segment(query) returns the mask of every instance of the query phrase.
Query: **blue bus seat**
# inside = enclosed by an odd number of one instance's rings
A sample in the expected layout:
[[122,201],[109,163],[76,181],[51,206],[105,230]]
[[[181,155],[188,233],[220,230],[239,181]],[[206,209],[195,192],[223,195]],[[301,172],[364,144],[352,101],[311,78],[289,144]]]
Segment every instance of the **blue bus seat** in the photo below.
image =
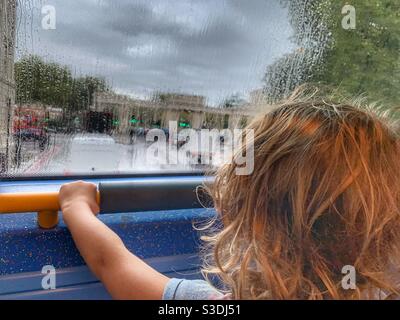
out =
[[[76,248],[69,232],[61,218],[59,226],[51,230],[45,230],[38,228],[36,220],[36,213],[0,215],[0,299],[111,299],[102,285],[88,269]],[[207,221],[215,215],[215,211],[210,209],[192,209],[188,210],[161,211],[137,213],[107,214],[98,217],[121,237],[128,249],[143,259],[159,271],[171,277],[177,277],[191,279],[201,278],[199,271],[200,264],[199,251],[199,233],[192,227]],[[42,268],[47,265],[53,265],[56,270],[56,290],[43,290],[41,283],[44,276],[41,272]]]

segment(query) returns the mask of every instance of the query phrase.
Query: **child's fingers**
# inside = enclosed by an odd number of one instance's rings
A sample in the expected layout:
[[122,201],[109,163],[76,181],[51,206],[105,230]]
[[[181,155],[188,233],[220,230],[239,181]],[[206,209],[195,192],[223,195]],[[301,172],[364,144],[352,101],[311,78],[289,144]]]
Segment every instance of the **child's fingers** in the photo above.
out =
[[77,199],[83,199],[91,206],[94,211],[99,211],[97,204],[97,185],[91,183],[80,181],[76,181],[78,182],[67,183],[61,186],[59,193],[59,201],[61,205],[66,202],[73,201]]

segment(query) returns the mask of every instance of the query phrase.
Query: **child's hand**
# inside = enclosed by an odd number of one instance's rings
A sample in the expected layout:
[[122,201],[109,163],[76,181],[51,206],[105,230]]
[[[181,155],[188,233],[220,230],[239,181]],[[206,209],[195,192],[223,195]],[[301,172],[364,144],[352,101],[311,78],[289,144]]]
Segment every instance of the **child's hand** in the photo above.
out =
[[62,186],[59,192],[59,201],[61,209],[64,215],[71,211],[77,211],[72,208],[79,209],[77,207],[88,206],[93,213],[96,214],[99,212],[99,207],[96,200],[97,196],[97,187],[95,184],[79,181],[77,182],[69,183]]

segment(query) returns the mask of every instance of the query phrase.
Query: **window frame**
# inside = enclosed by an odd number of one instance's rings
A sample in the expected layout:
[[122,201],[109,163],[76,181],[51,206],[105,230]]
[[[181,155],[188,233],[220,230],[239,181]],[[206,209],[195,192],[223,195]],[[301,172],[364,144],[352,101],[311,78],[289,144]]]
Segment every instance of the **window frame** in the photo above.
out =
[[147,178],[167,177],[202,176],[212,176],[212,172],[207,172],[203,170],[189,170],[185,171],[179,170],[164,170],[162,171],[149,171],[126,173],[121,173],[83,174],[61,175],[56,174],[54,175],[35,175],[33,176],[20,174],[14,175],[0,175],[0,182],[19,182],[50,181],[63,180],[67,181],[74,180],[101,180],[124,179]]

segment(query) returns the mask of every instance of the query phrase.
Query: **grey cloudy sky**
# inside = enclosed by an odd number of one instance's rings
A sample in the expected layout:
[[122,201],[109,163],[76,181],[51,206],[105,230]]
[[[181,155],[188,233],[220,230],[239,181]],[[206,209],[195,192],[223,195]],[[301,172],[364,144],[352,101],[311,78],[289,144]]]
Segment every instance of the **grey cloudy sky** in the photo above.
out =
[[[104,76],[117,92],[142,97],[150,95],[157,90],[205,95],[212,105],[232,94],[239,93],[245,97],[248,92],[262,87],[262,80],[266,67],[284,54],[292,51],[294,46],[289,39],[293,32],[289,23],[286,9],[282,8],[278,0],[61,0],[20,0],[17,48],[17,59],[26,54],[33,53],[54,61],[70,66],[76,74],[90,74]],[[56,10],[56,30],[42,30],[41,25],[41,9],[43,5],[53,5]]]

